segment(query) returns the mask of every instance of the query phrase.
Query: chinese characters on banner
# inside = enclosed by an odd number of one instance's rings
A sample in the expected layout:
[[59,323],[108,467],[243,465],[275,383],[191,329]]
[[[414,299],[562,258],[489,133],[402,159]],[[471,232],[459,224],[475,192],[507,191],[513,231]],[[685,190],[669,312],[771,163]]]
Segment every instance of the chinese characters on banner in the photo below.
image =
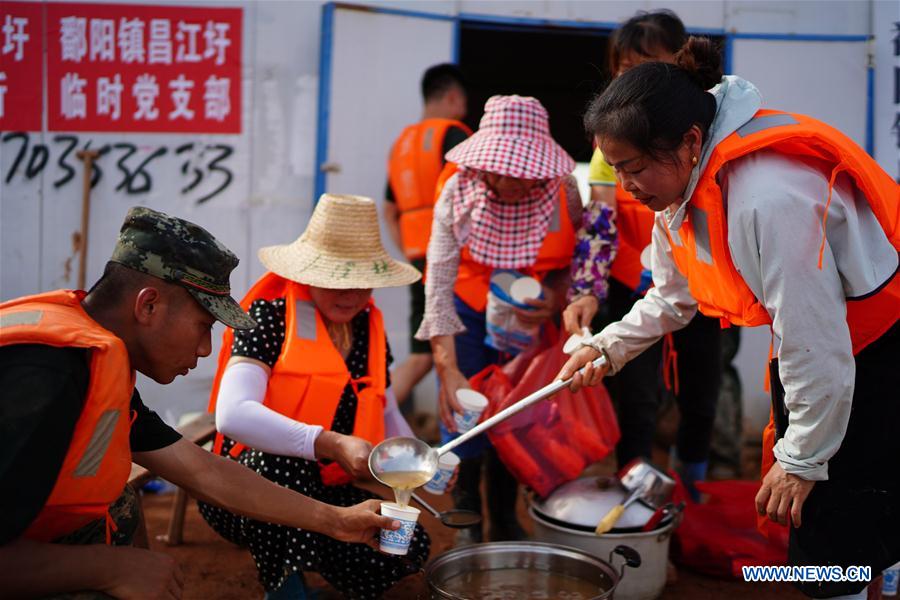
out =
[[0,5],[0,130],[40,130],[42,126],[43,101],[42,92],[42,6],[34,3],[2,1]]
[[[242,9],[226,8],[57,3],[35,4],[4,1],[0,6],[0,107],[0,130],[41,130],[42,104],[42,81],[47,91],[47,124],[50,131],[221,133],[241,133],[241,71]],[[43,41],[47,55],[46,77],[42,77],[41,45]],[[47,10],[44,32],[41,12],[44,6]]]
[[48,121],[50,130],[239,133],[241,110],[240,93],[242,9],[50,3],[47,12],[48,70]]

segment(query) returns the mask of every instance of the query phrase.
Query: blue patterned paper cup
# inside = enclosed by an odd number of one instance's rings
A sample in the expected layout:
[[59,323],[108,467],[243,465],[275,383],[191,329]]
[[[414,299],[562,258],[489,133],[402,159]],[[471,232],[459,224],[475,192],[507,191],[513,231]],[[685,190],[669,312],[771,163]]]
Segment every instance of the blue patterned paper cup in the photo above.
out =
[[438,469],[435,475],[424,487],[425,491],[435,495],[442,495],[445,491],[448,484],[460,462],[460,458],[452,452],[447,452],[441,456],[438,462]]
[[381,529],[380,534],[380,551],[395,555],[406,555],[412,538],[420,511],[413,507],[401,507],[398,503],[388,502],[381,502],[381,514],[389,517],[400,522],[402,526],[396,530]]
[[883,576],[883,580],[882,595],[887,596],[897,596],[900,589],[900,563],[898,563],[889,569],[884,571]]

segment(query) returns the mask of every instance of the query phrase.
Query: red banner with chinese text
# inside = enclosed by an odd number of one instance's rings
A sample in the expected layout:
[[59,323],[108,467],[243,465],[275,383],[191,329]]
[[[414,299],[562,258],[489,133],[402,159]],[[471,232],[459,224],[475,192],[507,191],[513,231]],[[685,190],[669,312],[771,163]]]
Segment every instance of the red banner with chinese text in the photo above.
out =
[[36,3],[2,1],[0,5],[0,131],[38,131],[42,129],[43,102],[42,83],[43,6]]
[[242,8],[226,8],[100,4],[48,3],[46,16],[48,127],[49,131],[91,131],[207,133],[241,133],[241,98]]

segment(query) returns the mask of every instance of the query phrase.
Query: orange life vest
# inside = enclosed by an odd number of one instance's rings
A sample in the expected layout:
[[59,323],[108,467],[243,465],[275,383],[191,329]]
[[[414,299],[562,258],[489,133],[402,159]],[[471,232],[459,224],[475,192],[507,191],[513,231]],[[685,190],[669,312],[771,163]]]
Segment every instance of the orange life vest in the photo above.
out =
[[643,205],[624,189],[618,182],[615,187],[616,209],[616,226],[618,233],[618,248],[616,256],[611,265],[610,275],[634,291],[640,287],[643,268],[640,258],[643,250],[651,244],[655,213],[650,209]]
[[[726,210],[716,176],[727,162],[763,148],[791,156],[813,158],[833,165],[827,203],[836,177],[840,172],[847,172],[867,199],[875,216],[895,248],[900,249],[900,187],[875,161],[850,139],[832,127],[803,115],[762,110],[749,122],[725,139],[715,148],[691,198],[688,208],[690,216],[677,232],[668,231],[674,259],[680,271],[687,277],[691,294],[698,302],[701,312],[739,326],[771,325],[770,315],[754,295],[734,266],[728,245]],[[879,290],[863,299],[847,298],[847,317],[854,354],[885,333],[900,317],[900,278],[895,277]]]
[[454,119],[427,119],[405,128],[393,145],[388,164],[389,179],[399,214],[399,226],[404,253],[409,260],[425,257],[430,236],[433,213],[435,185],[444,164],[443,147],[446,134],[451,127],[456,127],[471,135],[471,130],[463,123]]
[[[246,311],[256,299],[272,300],[285,297],[285,339],[281,354],[271,372],[264,403],[270,409],[297,421],[330,429],[343,392],[348,382],[352,384],[358,399],[352,435],[365,439],[376,444],[384,439],[384,414],[386,383],[386,341],[382,315],[371,299],[369,303],[369,330],[368,375],[353,381],[344,360],[332,342],[322,317],[310,297],[308,286],[293,282],[270,272],[261,277],[242,300],[241,305]],[[226,329],[210,398],[209,411],[214,413],[221,379],[231,354],[233,331]],[[336,462],[320,468],[323,482],[330,486],[348,483],[353,480]],[[218,433],[213,451],[221,455],[223,438]],[[245,447],[237,443],[230,452],[235,458]]]
[[[576,239],[575,232],[569,213],[565,183],[559,187],[557,208],[549,229],[533,265],[517,270],[540,281],[551,271],[566,268],[571,264]],[[484,312],[486,308],[491,274],[495,268],[476,262],[467,246],[463,246],[461,253],[459,268],[454,291],[468,306],[479,312]]]
[[436,204],[444,187],[449,179],[458,172],[459,169],[457,163],[447,162],[444,166],[438,177],[433,194],[434,194],[434,203]]
[[41,344],[56,347],[86,348],[90,351],[90,378],[86,397],[55,484],[46,503],[24,534],[27,539],[48,542],[71,533],[93,521],[106,517],[109,528],[108,508],[122,493],[131,471],[131,454],[129,440],[130,419],[129,414],[135,379],[126,348],[121,339],[89,317],[80,304],[86,293],[79,291],[58,290],[0,303],[0,346],[19,344]]
[[[741,326],[771,325],[771,317],[746,284],[732,262],[727,239],[727,216],[717,175],[727,162],[764,148],[790,156],[815,159],[833,166],[824,214],[826,219],[835,177],[845,171],[865,196],[875,216],[895,248],[900,250],[900,187],[876,162],[848,137],[826,124],[802,115],[761,109],[750,121],[724,140],[715,148],[690,200],[690,217],[677,232],[668,231],[675,261],[679,269],[688,279],[690,291],[704,314]],[[854,355],[885,333],[900,317],[900,277],[895,276],[875,292],[862,299],[847,298],[847,320]],[[763,477],[774,463],[775,426],[771,417],[764,433],[762,471]]]

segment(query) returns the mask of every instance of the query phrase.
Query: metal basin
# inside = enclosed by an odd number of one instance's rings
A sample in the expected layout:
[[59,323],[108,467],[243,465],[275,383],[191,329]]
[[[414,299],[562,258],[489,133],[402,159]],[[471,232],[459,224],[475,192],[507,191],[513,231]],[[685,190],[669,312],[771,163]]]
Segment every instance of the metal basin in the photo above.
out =
[[618,573],[611,564],[613,552],[608,562],[571,547],[535,542],[498,542],[472,545],[451,550],[434,559],[425,570],[432,599],[477,600],[544,598],[555,597],[565,594],[569,597],[595,600],[611,598],[622,577],[625,566],[636,567],[640,565],[640,556],[628,546],[619,546],[613,551],[626,559]]

